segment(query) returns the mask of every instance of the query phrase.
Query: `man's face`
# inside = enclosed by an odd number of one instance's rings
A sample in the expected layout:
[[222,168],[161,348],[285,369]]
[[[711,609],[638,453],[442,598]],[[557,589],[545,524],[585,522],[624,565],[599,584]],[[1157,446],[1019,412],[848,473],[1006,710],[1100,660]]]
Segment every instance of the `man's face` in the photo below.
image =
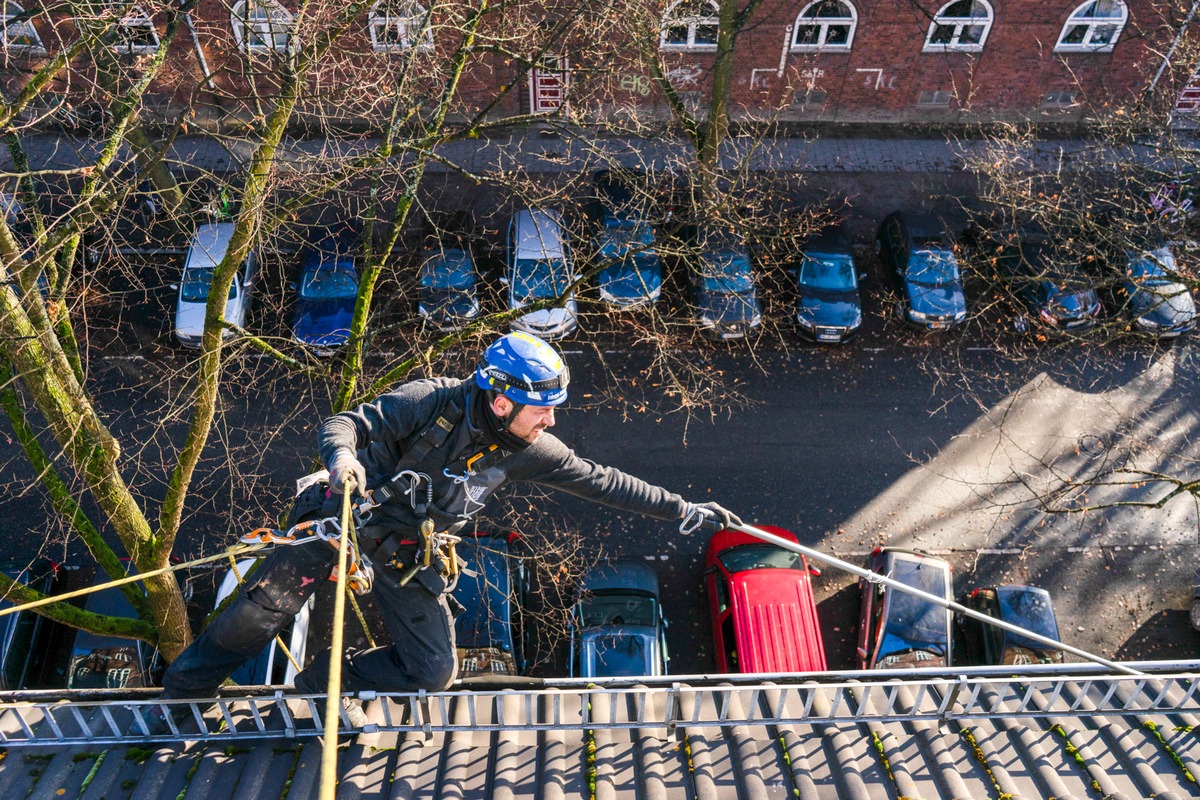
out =
[[535,442],[543,430],[554,426],[555,422],[554,406],[523,406],[513,417],[509,416],[515,406],[506,398],[501,396],[496,399],[494,409],[499,417],[506,420],[507,428],[512,434],[525,441],[531,443]]

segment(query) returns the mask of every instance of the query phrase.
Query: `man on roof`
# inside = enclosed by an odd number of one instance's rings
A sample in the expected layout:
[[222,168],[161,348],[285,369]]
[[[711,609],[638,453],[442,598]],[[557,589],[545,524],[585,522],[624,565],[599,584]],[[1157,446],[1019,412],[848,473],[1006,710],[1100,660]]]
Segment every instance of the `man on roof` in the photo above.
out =
[[[374,567],[373,589],[393,644],[346,653],[342,673],[342,691],[438,691],[449,687],[456,675],[453,598],[449,593],[457,576],[452,536],[485,506],[490,496],[505,483],[524,481],[561,490],[613,507],[665,520],[701,521],[718,529],[741,521],[717,503],[689,503],[678,495],[623,472],[579,457],[551,432],[557,407],[566,401],[570,373],[557,350],[527,332],[504,335],[485,350],[472,379],[431,378],[406,383],[374,401],[325,419],[318,435],[320,455],[329,472],[328,483],[321,482],[299,494],[290,521],[336,516],[347,483],[361,493],[356,501],[360,546]],[[164,698],[208,697],[245,660],[264,648],[333,572],[337,553],[330,547],[306,544],[277,547],[238,597],[172,664],[163,678]],[[308,693],[325,692],[329,673],[328,648],[295,678],[297,688]],[[424,566],[425,547],[431,547],[431,566]]]

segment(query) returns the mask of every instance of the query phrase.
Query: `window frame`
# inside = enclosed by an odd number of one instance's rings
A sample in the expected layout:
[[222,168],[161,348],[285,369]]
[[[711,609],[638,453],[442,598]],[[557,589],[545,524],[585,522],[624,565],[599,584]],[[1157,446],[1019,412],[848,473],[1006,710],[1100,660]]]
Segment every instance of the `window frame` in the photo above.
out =
[[[948,16],[945,12],[951,7],[966,0],[951,0],[946,3],[934,14],[922,50],[925,53],[966,52],[981,52],[984,48],[995,20],[995,12],[988,0],[970,0],[973,11],[975,5],[980,5],[986,10],[987,16],[983,18],[976,17]],[[982,25],[983,30],[978,42],[961,42],[960,39],[965,29]],[[943,43],[932,42],[933,38],[940,28],[954,27],[951,41]]]
[[119,53],[137,55],[156,53],[161,45],[161,39],[151,16],[139,5],[133,5],[128,13],[118,21],[117,26],[121,30],[143,28],[149,30],[154,41],[154,45],[134,44],[129,40],[122,42],[114,42],[112,46],[113,50]]
[[[373,51],[379,53],[407,52],[414,49],[420,52],[432,52],[435,48],[432,25],[426,23],[430,13],[429,9],[414,0],[378,0],[371,7],[368,17],[368,32]],[[378,34],[381,29],[391,29],[399,33],[399,42],[381,42]],[[402,15],[389,12],[401,11],[401,6],[410,13]],[[420,41],[414,44],[414,35],[420,35]]]
[[[295,19],[293,14],[277,0],[240,0],[231,7],[230,22],[238,49],[244,52],[268,52],[283,53],[287,51],[292,38],[295,34]],[[266,18],[256,18],[252,23],[246,13],[253,7],[259,8],[268,12]],[[281,22],[283,26],[281,32],[284,38],[282,46],[277,43],[278,26]],[[260,43],[255,43],[247,35],[252,30]],[[267,37],[264,32],[268,34],[273,44],[263,43]]]
[[[1128,21],[1129,15],[1128,4],[1123,0],[1110,0],[1119,6],[1122,12],[1119,21],[1110,17],[1098,18],[1094,17],[1090,18],[1080,16],[1081,12],[1105,0],[1086,0],[1071,11],[1063,25],[1053,52],[1078,53],[1101,53],[1112,52],[1119,40]],[[1090,44],[1096,28],[1116,28],[1107,43],[1097,46]],[[1064,43],[1066,36],[1077,27],[1087,27],[1083,42],[1079,43]]]
[[[663,51],[686,52],[711,52],[716,50],[717,44],[715,40],[711,43],[696,43],[696,32],[701,25],[713,27],[715,36],[719,29],[719,6],[715,0],[676,0],[665,11],[661,20],[660,28],[659,49]],[[706,7],[712,12],[711,16],[694,15],[677,19],[673,18],[673,12],[681,6],[694,4],[697,8]],[[688,21],[688,35],[686,43],[668,41],[667,37],[669,28],[678,28],[684,20]]]
[[[9,31],[9,21],[27,13],[26,9],[19,4],[10,0],[3,0],[3,32],[1,45],[6,55],[44,56],[48,53],[33,21],[32,16],[16,23],[18,35],[31,36],[34,42],[29,44],[21,44],[10,42]],[[16,12],[10,12],[14,7]]]
[[[833,0],[849,10],[849,15],[845,17],[833,17],[823,18],[814,16],[805,18],[805,13],[830,0],[812,0],[801,9],[793,23],[790,47],[790,52],[851,52],[858,22],[857,9],[850,0]],[[849,30],[845,44],[827,44],[828,30],[831,24],[845,25],[849,21]],[[821,27],[817,44],[798,43],[797,38],[802,27]]]

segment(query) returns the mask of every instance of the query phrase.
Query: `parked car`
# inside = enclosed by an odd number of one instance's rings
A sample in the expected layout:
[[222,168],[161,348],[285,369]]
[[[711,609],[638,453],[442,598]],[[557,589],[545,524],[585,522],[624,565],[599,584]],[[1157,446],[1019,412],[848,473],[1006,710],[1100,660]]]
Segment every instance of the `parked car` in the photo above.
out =
[[604,677],[659,676],[667,674],[669,659],[665,637],[667,624],[662,612],[657,575],[648,565],[635,561],[620,560],[591,569],[581,580],[575,603],[571,611],[569,668],[571,677]]
[[1167,243],[1142,252],[1133,251],[1125,252],[1113,300],[1119,310],[1128,316],[1138,330],[1162,338],[1173,338],[1195,329],[1197,324],[1197,310],[1192,292],[1188,286],[1179,280],[1179,270],[1173,250]]
[[[150,645],[140,640],[97,634],[81,630],[75,634],[67,676],[67,689],[118,689],[153,686],[153,673],[157,671],[157,651]],[[86,594],[85,610],[102,616],[136,618],[136,612],[117,586]],[[110,581],[104,570],[97,570],[93,585],[99,585]]]
[[[951,666],[951,615],[948,609],[880,583],[872,583],[860,578],[861,601],[857,652],[859,669],[894,669],[918,667]],[[946,561],[914,551],[886,547],[875,549],[867,559],[866,567],[872,571],[949,601],[952,596],[951,569]]]
[[648,211],[649,202],[644,192],[638,192],[646,183],[644,173],[602,170],[593,176],[596,200],[593,206],[593,216],[598,224],[597,241],[597,257],[602,262],[611,262],[598,273],[597,278],[600,300],[620,309],[655,303],[661,294],[663,266],[655,247],[655,235]]
[[1051,328],[1066,331],[1083,330],[1095,326],[1102,315],[1102,306],[1094,284],[1094,277],[1079,263],[1080,258],[1070,252],[1046,232],[1031,228],[1010,230],[992,230],[977,235],[981,243],[979,255],[984,265],[995,269],[995,274],[1006,284],[1019,309],[1014,325],[1018,331],[1027,331],[1030,317]]
[[477,286],[478,282],[478,273],[471,250],[464,246],[427,248],[422,255],[418,278],[418,313],[438,330],[447,331],[462,328],[477,317],[480,311]]
[[[1040,635],[1060,641],[1059,632],[1049,593],[1045,589],[1023,585],[1004,585],[995,587],[975,589],[963,598],[962,604],[970,609],[1021,627]],[[961,614],[955,618],[964,641],[964,651],[969,664],[990,665],[1017,665],[1063,663],[1064,652]]]
[[[43,688],[47,658],[56,623],[31,611],[26,610],[0,617],[0,691]],[[15,581],[38,591],[47,596],[61,593],[64,582],[60,567],[55,563],[39,558],[31,562],[22,559],[0,562],[0,572]],[[0,609],[11,607],[15,603],[6,599],[0,599]]]
[[[235,225],[229,222],[210,222],[199,225],[190,241],[180,283],[177,288],[178,294],[175,322],[175,335],[184,346],[199,347],[203,333],[206,304],[215,269],[224,259],[232,237]],[[238,270],[230,287],[224,314],[225,320],[237,326],[244,326],[252,301],[259,268],[257,255],[252,249]],[[221,335],[230,336],[233,332],[225,328]]]
[[966,302],[955,244],[941,221],[930,215],[909,216],[901,212],[895,212],[884,219],[877,233],[875,249],[887,269],[900,296],[900,312],[904,320],[910,324],[930,330],[945,329],[961,324],[967,317]]
[[330,237],[313,246],[304,249],[294,311],[293,332],[294,340],[312,349],[315,354],[322,356],[331,355],[348,342],[358,290],[358,275],[353,255],[355,243],[350,237]]
[[[574,279],[567,235],[561,220],[561,212],[556,209],[523,209],[513,216],[507,232],[507,274],[503,281],[508,285],[509,309],[518,309],[533,302],[562,297]],[[511,327],[551,340],[563,338],[577,328],[577,302],[572,294],[565,301],[563,307],[552,307],[530,312],[514,320]]]
[[699,231],[697,235],[698,254],[691,270],[695,319],[701,334],[706,338],[714,340],[742,339],[761,326],[761,310],[757,295],[757,289],[746,246],[736,235],[720,231]]
[[796,277],[798,296],[797,321],[801,335],[813,341],[836,343],[845,342],[857,333],[862,323],[861,302],[858,283],[859,277],[854,264],[852,247],[843,227],[839,224],[822,229],[807,241],[798,261],[791,268]]
[[[802,556],[737,531],[721,530],[712,536],[707,546],[705,579],[709,597],[718,673],[770,673],[826,671],[826,661],[810,576],[816,573]],[[763,530],[792,541],[797,541],[794,534],[777,526],[759,525]]]
[[522,613],[527,604],[528,584],[524,558],[519,540],[515,535],[478,534],[466,537],[456,548],[459,556],[475,574],[461,573],[453,596],[465,608],[455,621],[456,642],[459,658],[459,675],[464,678],[494,675],[520,675],[526,667]]
[[[243,663],[230,677],[234,683],[249,686],[276,685],[294,685],[295,677],[299,671],[279,646],[275,640],[257,654]],[[301,608],[291,623],[283,629],[279,635],[296,664],[304,665],[307,654],[307,641],[312,610],[316,599],[314,594]],[[217,590],[214,609],[219,607],[240,588],[239,576],[244,582],[251,574],[256,564],[264,559],[245,558],[238,561],[235,568],[226,572]]]

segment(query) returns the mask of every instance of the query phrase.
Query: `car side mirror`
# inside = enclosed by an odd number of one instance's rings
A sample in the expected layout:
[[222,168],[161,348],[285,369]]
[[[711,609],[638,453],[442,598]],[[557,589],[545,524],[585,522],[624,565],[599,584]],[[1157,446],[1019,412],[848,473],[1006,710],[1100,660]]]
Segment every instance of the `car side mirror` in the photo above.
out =
[[706,576],[716,573],[718,571],[717,567],[714,565],[705,569],[702,574]]
[[170,283],[169,288],[174,291],[178,291],[179,289],[179,285],[177,284],[171,284]]
[[289,292],[290,291],[296,291],[298,287],[296,283],[291,281],[288,285]]
[[509,279],[506,277],[501,277],[499,282],[503,285],[509,285]]
[[866,272],[863,272],[858,275],[859,280],[863,280],[867,279],[868,276]]

